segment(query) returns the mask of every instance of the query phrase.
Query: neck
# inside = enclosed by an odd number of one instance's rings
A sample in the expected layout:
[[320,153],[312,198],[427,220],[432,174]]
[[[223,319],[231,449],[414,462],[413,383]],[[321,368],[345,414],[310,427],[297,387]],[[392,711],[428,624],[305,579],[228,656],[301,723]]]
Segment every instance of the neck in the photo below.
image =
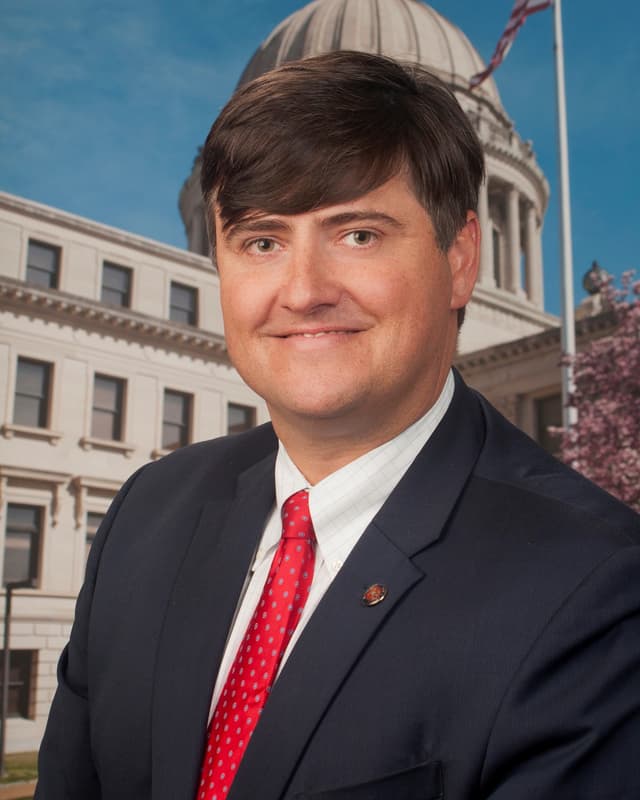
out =
[[359,439],[355,441],[349,437],[328,439],[323,431],[318,430],[318,436],[309,435],[309,432],[303,433],[297,430],[288,430],[286,426],[274,424],[274,428],[292,461],[308,481],[310,485],[315,485],[326,477],[392,438],[392,436],[383,439],[373,438],[369,440]]
[[365,454],[393,439],[422,417],[436,402],[444,385],[444,380],[427,402],[415,408],[405,415],[384,420],[374,416],[369,422],[362,412],[351,417],[329,418],[308,417],[303,419],[290,415],[280,414],[271,409],[274,429],[292,461],[308,481],[313,485]]

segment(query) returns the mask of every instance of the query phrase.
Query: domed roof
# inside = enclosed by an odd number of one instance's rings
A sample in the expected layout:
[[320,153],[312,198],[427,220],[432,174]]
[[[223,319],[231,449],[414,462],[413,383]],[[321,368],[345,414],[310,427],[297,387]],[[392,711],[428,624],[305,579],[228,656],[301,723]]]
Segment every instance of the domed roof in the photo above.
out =
[[[462,31],[429,6],[417,0],[314,0],[280,23],[260,46],[245,69],[239,81],[240,85],[286,62],[334,51],[347,49],[382,54],[401,60],[419,63],[434,72],[453,88],[468,89],[469,78],[484,69],[485,65],[476,50]],[[502,106],[494,80],[489,78],[473,93],[482,95],[501,110]]]

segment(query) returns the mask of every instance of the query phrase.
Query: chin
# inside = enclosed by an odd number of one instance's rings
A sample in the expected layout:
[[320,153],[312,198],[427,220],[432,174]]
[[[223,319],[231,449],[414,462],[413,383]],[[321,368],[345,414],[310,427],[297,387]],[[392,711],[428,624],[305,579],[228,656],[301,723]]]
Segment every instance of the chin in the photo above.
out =
[[272,416],[294,420],[298,420],[307,424],[316,421],[320,422],[333,420],[337,421],[347,418],[351,418],[353,414],[357,413],[358,405],[356,401],[344,397],[322,398],[315,398],[311,399],[307,396],[296,401],[295,397],[288,396],[285,402],[272,402],[265,398]]

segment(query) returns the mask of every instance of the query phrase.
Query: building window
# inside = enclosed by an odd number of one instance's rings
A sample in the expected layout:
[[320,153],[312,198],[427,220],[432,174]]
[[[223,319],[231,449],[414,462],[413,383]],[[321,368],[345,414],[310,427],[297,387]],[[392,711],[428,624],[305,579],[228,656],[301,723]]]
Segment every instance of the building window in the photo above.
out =
[[58,288],[59,276],[60,252],[60,248],[54,246],[31,240],[30,239],[28,245],[27,268],[26,277],[27,281],[48,288]]
[[104,514],[95,512],[88,512],[86,520],[85,558],[85,563],[88,558],[90,550],[100,525],[104,517]]
[[7,507],[7,517],[5,537],[4,556],[3,587],[10,583],[28,580],[36,582],[39,575],[40,545],[42,520],[42,508],[37,506],[28,506],[9,503]]
[[14,424],[34,427],[47,428],[49,420],[49,408],[51,365],[46,363],[18,357],[14,406]]
[[[34,676],[36,672],[36,651],[28,650],[11,650],[9,661],[8,716],[28,719],[33,717],[31,706]],[[0,652],[0,693],[2,689],[2,682],[4,674],[4,653]]]
[[115,306],[128,308],[130,306],[132,273],[130,269],[106,261],[103,262],[102,277],[101,302]]
[[192,397],[191,395],[170,390],[165,390],[162,427],[162,449],[174,449],[188,444],[190,440]]
[[172,282],[170,289],[170,301],[169,318],[173,321],[185,323],[191,325],[197,325],[197,291],[195,288]]
[[96,374],[94,380],[94,389],[92,413],[91,436],[104,440],[123,441],[123,416],[125,385],[124,380],[103,375]]
[[561,394],[554,394],[548,396],[535,399],[536,435],[536,439],[541,446],[550,453],[556,455],[559,451],[560,442],[558,436],[549,432],[548,427],[562,427],[562,401]]
[[227,409],[227,430],[229,434],[238,433],[249,430],[255,426],[256,422],[256,412],[255,408],[233,403],[229,403]]

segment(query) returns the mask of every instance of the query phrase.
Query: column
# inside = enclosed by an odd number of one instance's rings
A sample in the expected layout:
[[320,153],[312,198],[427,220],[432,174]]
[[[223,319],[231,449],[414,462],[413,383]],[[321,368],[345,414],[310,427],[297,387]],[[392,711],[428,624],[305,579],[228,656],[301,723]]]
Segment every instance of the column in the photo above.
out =
[[478,213],[481,231],[481,247],[480,262],[479,283],[483,286],[491,288],[496,286],[493,271],[493,234],[489,211],[488,184],[488,175],[481,184],[479,189],[478,206]]
[[537,225],[536,212],[534,207],[531,203],[527,208],[525,222],[525,234],[526,232],[525,251],[526,288],[529,300],[537,306],[541,307],[542,292],[541,288],[542,282],[542,271],[539,259],[539,237],[537,229]]
[[537,225],[535,243],[537,257],[538,271],[538,296],[536,301],[540,308],[544,310],[544,274],[543,259],[542,236],[542,222],[541,220],[538,226]]
[[521,247],[520,238],[519,191],[515,186],[511,186],[508,191],[507,204],[507,288],[513,293],[519,296],[523,294],[520,270]]

